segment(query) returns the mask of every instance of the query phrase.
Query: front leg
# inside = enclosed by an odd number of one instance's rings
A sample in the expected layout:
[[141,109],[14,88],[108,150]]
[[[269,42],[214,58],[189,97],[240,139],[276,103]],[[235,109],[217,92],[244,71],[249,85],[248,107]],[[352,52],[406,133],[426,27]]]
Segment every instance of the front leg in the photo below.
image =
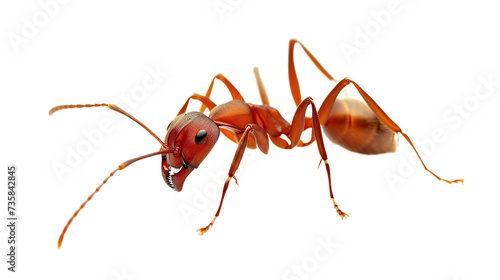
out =
[[248,139],[250,132],[254,135],[257,143],[263,152],[267,153],[269,145],[267,135],[265,131],[259,126],[255,124],[247,125],[243,134],[240,140],[228,174],[228,176],[224,184],[221,200],[217,211],[214,217],[210,223],[206,227],[198,229],[197,231],[199,235],[202,235],[208,231],[213,225],[217,217],[219,216],[224,198],[230,182],[233,177],[238,185],[238,183],[235,174],[237,170],[242,159],[243,155],[248,143]]

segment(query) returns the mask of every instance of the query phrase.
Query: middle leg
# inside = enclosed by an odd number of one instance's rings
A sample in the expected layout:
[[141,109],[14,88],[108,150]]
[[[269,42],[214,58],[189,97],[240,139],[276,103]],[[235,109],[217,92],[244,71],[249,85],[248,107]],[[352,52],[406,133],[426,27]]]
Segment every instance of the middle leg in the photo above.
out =
[[285,146],[280,146],[283,148],[290,149],[299,146],[300,141],[300,137],[304,129],[305,124],[306,120],[305,113],[308,106],[310,105],[312,110],[312,133],[316,141],[318,149],[321,159],[325,164],[325,166],[328,177],[330,196],[333,202],[335,209],[342,219],[349,216],[345,213],[339,208],[339,207],[335,200],[332,189],[331,176],[330,171],[330,167],[324,143],[321,129],[320,120],[316,107],[311,97],[308,97],[302,101],[299,105],[292,121],[291,127],[289,135],[287,135],[290,140],[290,145],[284,141],[280,143],[287,145]]

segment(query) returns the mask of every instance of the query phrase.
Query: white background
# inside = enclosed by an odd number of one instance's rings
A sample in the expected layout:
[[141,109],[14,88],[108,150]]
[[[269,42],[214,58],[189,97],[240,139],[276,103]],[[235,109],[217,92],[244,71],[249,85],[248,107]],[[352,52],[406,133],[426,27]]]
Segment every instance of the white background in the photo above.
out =
[[[464,4],[453,1],[396,1],[396,12],[389,8],[391,1],[359,1],[348,3],[289,1],[135,1],[71,1],[51,7],[51,14],[44,23],[43,0],[0,4],[1,163],[6,183],[6,165],[14,162],[18,167],[18,274],[8,272],[5,261],[0,267],[1,274],[11,279],[193,279],[202,277],[233,279],[499,279],[500,250],[498,160],[499,85],[488,92],[479,79],[500,81],[498,26],[498,9],[491,0]],[[402,136],[397,154],[365,156],[348,152],[330,142],[326,143],[337,202],[350,217],[342,221],[334,211],[329,195],[324,167],[316,168],[320,158],[314,145],[287,151],[271,146],[268,156],[256,151],[246,153],[237,175],[240,187],[232,182],[219,219],[205,236],[199,237],[195,230],[209,223],[218,207],[222,177],[228,170],[237,145],[222,137],[200,168],[189,176],[182,193],[174,193],[161,179],[159,157],[141,161],[116,174],[75,219],[60,250],[56,246],[60,232],[75,210],[111,171],[125,160],[158,150],[159,144],[135,123],[106,108],[66,110],[49,117],[48,110],[55,105],[85,103],[124,103],[148,74],[147,68],[168,72],[155,89],[147,92],[129,111],[163,138],[166,127],[192,92],[204,94],[212,77],[219,72],[229,78],[249,102],[260,103],[251,68],[259,66],[272,104],[290,121],[294,106],[288,85],[287,66],[288,39],[299,38],[335,78],[349,77],[360,84],[415,142],[429,140],[436,129],[445,137],[425,158],[429,169],[448,179],[465,178],[465,185],[440,182],[418,165],[413,168],[401,167],[413,153]],[[318,106],[334,85],[319,73],[299,49],[296,62],[304,96],[312,95]],[[66,164],[69,150],[85,144],[84,131],[96,130],[103,119],[110,119],[114,128],[59,179],[53,165]],[[226,89],[218,82],[214,89],[214,101],[219,104],[230,100]],[[0,230],[2,260],[6,259],[8,231],[3,221]],[[0,209],[6,216],[6,184],[2,184]],[[40,25],[26,37],[22,33],[28,22]],[[349,43],[358,52],[347,56],[341,49]],[[400,176],[403,181],[390,185],[386,175]],[[376,20],[385,10],[393,12],[380,24]],[[214,196],[202,195],[216,185],[220,188]],[[187,218],[180,209],[198,210]],[[218,11],[214,5],[230,5],[227,11]],[[326,250],[321,244],[329,241],[335,245]],[[351,96],[359,97],[354,88],[347,88]],[[12,43],[13,38],[25,38],[17,45]],[[364,42],[359,32],[370,34]],[[481,100],[473,95],[479,87]]]

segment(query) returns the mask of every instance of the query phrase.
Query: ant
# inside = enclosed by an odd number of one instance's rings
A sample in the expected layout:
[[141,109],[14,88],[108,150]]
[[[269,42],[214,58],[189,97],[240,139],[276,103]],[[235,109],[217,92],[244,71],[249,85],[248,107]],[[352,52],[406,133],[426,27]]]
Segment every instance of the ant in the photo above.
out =
[[[247,147],[252,149],[259,148],[265,155],[269,151],[269,138],[273,144],[282,149],[291,149],[295,147],[305,147],[316,141],[321,160],[325,165],[328,178],[330,195],[335,209],[342,219],[349,216],[338,207],[333,195],[330,174],[330,168],[323,140],[321,127],[329,140],[351,151],[364,154],[378,154],[395,152],[398,144],[395,134],[399,133],[406,139],[417,155],[424,168],[438,179],[450,183],[463,182],[463,178],[451,181],[438,176],[426,167],[410,139],[401,129],[356,82],[346,78],[338,82],[330,75],[304,45],[293,38],[289,43],[288,68],[290,89],[297,108],[291,124],[284,119],[278,110],[270,106],[266,91],[257,68],[253,68],[263,105],[259,105],[247,103],[239,92],[225,76],[218,74],[213,78],[205,95],[194,94],[189,97],[174,119],[168,126],[164,142],[141,122],[117,106],[110,104],[62,105],[50,109],[49,115],[63,109],[98,107],[106,107],[126,116],[144,128],[162,145],[158,151],[125,161],[109,174],[73,215],[64,228],[58,241],[59,249],[70,224],[82,209],[111,177],[119,170],[123,169],[135,162],[152,156],[161,155],[161,167],[163,179],[170,188],[180,192],[188,175],[198,167],[213,148],[221,132],[238,145],[225,182],[219,207],[212,221],[206,227],[196,230],[201,235],[205,234],[213,225],[220,213],[223,201],[231,179],[238,183],[235,175]],[[299,44],[317,68],[330,80],[337,82],[318,110],[311,96],[302,100],[294,63],[294,46]],[[230,92],[232,100],[218,106],[209,99],[216,79],[222,82]],[[353,84],[366,103],[359,100],[349,98],[337,99],[338,94],[349,84]],[[186,113],[190,99],[199,100],[202,104],[200,110]],[[303,132],[308,128],[312,129],[311,139],[305,143],[300,139]],[[307,107],[312,108],[312,117],[305,117]],[[207,107],[211,113],[207,116],[203,113]]]

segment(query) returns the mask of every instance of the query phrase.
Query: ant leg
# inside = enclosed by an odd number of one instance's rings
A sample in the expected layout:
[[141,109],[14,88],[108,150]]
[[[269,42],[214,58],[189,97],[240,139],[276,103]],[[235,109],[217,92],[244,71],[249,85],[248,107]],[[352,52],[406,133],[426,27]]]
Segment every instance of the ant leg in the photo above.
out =
[[[240,93],[234,86],[225,76],[220,73],[213,78],[207,91],[205,95],[206,98],[210,98],[215,79],[217,79],[223,82],[230,92],[233,99],[234,100],[238,100],[245,101]],[[203,104],[200,109],[201,114],[202,113],[204,112],[206,108],[205,104]]]
[[261,98],[263,105],[270,105],[269,99],[260,75],[258,67],[254,67],[253,69],[256,80]]
[[293,98],[297,106],[301,103],[302,100],[301,95],[300,88],[295,68],[294,61],[294,47],[297,42],[303,49],[311,60],[315,65],[329,80],[336,81],[324,68],[319,62],[307,49],[302,43],[295,39],[291,39],[289,43],[288,69],[289,79],[290,88],[292,93]]
[[430,173],[438,179],[446,182],[450,184],[453,183],[464,182],[464,179],[448,180],[444,179],[440,177],[427,168],[415,147],[410,139],[401,129],[396,123],[389,118],[389,117],[369,95],[356,83],[348,78],[344,78],[335,86],[327,97],[322,105],[319,110],[319,119],[321,124],[325,124],[329,113],[340,91],[346,86],[352,83],[356,88],[363,98],[367,104],[380,120],[392,130],[396,133],[401,133],[416,153],[424,168],[424,169]]
[[[263,105],[270,105],[266,90],[265,89],[264,85],[260,76],[259,70],[258,67],[254,67],[254,73]],[[272,137],[274,136],[270,136],[271,139],[276,146],[280,147],[284,146],[285,147],[288,145],[285,140],[278,136]],[[315,133],[311,133],[311,139],[307,142],[305,143],[301,141],[299,141],[298,146],[303,147],[307,146],[314,142],[315,141],[314,134]],[[312,119],[308,117],[306,117],[304,130],[308,129],[312,127]]]
[[[307,49],[304,45],[295,39],[291,39],[289,43],[289,53],[288,62],[289,66],[288,70],[290,87],[294,100],[297,105],[302,101],[301,96],[299,83],[298,81],[294,63],[294,47],[296,43],[300,45],[306,53],[310,59],[315,65],[328,79],[332,81],[337,82],[324,68],[314,56]],[[345,97],[349,97],[347,91],[344,89],[343,90]]]
[[[292,95],[294,101],[297,106],[302,102],[301,92],[295,68],[294,59],[294,50],[295,44],[299,44],[311,60],[315,65],[329,80],[336,81],[326,70],[305,46],[296,39],[291,39],[289,42],[288,68],[289,83]],[[311,140],[305,144],[301,141],[298,146],[307,146],[313,142],[314,142],[314,134],[311,135]],[[306,117],[306,123],[311,123],[311,119],[308,117]],[[306,129],[312,126],[306,126],[305,130]]]
[[198,94],[194,94],[188,98],[185,103],[181,109],[178,113],[177,116],[186,112],[188,104],[191,99],[200,100],[198,101],[202,102],[203,106],[205,106],[210,110],[212,110],[215,106],[216,108],[216,104],[210,100],[210,99],[205,96],[203,96]]
[[213,225],[217,217],[219,216],[224,198],[229,185],[230,181],[233,177],[238,185],[235,175],[243,156],[246,147],[248,142],[249,133],[251,133],[255,136],[258,146],[266,155],[268,150],[269,146],[267,135],[263,128],[255,124],[247,125],[243,134],[240,140],[228,174],[228,176],[224,184],[221,200],[217,211],[214,217],[210,223],[206,227],[198,229],[197,232],[201,235],[205,234]]
[[304,129],[306,121],[305,113],[308,106],[311,105],[312,111],[312,126],[313,136],[315,137],[320,155],[323,162],[324,162],[328,177],[330,196],[333,202],[335,209],[342,219],[349,216],[340,209],[334,198],[332,189],[330,169],[322,135],[321,127],[317,110],[311,96],[302,101],[299,105],[292,121],[291,128],[289,135],[285,135],[290,139],[290,145],[280,137],[271,137],[271,141],[279,147],[287,149],[291,149],[300,144],[300,137]]
[[[294,50],[295,44],[300,45],[305,52],[309,58],[322,73],[330,80],[337,82],[319,62],[309,50],[301,43],[295,39],[291,39],[289,42],[288,68],[289,83],[293,99],[298,107],[302,100],[299,84],[295,68],[294,59]],[[314,140],[314,134],[311,135],[311,140],[306,143],[301,142],[297,145],[304,147],[310,145]],[[303,129],[307,129],[311,127],[311,118],[306,117],[306,127]]]

